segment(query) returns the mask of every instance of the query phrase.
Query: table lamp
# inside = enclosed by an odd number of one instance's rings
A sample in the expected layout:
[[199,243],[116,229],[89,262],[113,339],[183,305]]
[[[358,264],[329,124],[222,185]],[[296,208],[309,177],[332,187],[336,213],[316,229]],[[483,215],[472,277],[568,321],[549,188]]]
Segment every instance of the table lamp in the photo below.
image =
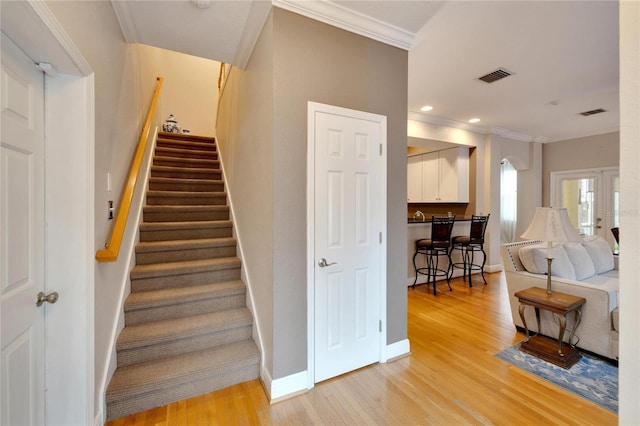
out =
[[537,207],[536,211],[531,223],[525,232],[520,237],[528,240],[539,240],[546,241],[547,245],[547,263],[548,267],[547,280],[547,295],[552,296],[551,283],[552,247],[552,243],[557,242],[561,243],[570,242],[582,243],[582,239],[578,234],[574,228],[569,218],[566,208],[541,207]]

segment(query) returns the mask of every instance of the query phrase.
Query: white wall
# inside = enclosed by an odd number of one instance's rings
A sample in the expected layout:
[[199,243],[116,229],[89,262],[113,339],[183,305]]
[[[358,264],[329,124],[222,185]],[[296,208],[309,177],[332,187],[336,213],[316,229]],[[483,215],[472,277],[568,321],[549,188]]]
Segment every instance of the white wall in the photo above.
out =
[[621,243],[620,266],[620,350],[619,425],[637,425],[640,418],[640,344],[640,287],[637,280],[640,273],[640,188],[640,108],[638,101],[640,97],[640,2],[622,1],[620,5],[620,104],[621,108],[620,151],[620,166],[621,212],[620,225],[624,233]]

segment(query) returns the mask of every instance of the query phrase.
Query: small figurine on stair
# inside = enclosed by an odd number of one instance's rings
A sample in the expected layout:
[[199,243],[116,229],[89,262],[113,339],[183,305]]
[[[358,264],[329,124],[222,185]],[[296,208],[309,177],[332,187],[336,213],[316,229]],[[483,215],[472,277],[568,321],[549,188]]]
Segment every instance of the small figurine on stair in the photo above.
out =
[[170,114],[168,118],[166,120],[162,127],[164,132],[173,133],[181,133],[180,127],[178,123],[173,114]]

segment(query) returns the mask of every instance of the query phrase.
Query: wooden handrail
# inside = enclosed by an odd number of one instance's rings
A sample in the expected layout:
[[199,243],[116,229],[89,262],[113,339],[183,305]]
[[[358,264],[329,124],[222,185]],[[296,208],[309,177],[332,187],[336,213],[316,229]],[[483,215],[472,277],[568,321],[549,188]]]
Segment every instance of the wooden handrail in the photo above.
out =
[[222,62],[221,61],[220,65],[218,81],[218,89],[221,90],[223,82],[226,76],[226,63]]
[[96,252],[96,258],[98,262],[112,262],[117,261],[132,201],[147,143],[155,110],[164,78],[158,77],[156,86],[146,118],[139,138],[137,147],[130,167],[128,176],[122,194],[118,211],[112,231],[111,237],[105,244],[105,248]]

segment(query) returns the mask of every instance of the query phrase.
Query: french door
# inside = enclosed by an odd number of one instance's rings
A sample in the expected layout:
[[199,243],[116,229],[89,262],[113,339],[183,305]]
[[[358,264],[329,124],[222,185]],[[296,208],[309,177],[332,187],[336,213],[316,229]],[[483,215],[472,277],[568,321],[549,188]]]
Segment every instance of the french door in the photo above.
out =
[[597,235],[605,239],[613,249],[617,247],[610,228],[619,227],[619,171],[617,167],[594,170],[582,170],[551,173],[551,206],[565,207],[574,226],[579,233],[586,236]]

